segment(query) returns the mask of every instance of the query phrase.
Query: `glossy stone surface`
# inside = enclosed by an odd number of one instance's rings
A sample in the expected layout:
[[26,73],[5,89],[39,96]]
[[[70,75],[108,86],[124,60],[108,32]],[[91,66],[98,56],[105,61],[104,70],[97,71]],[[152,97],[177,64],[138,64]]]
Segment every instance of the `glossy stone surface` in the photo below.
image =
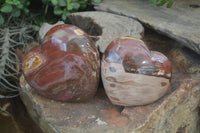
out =
[[138,105],[142,105],[151,103],[157,100],[165,94],[168,90],[170,85],[171,71],[171,64],[166,56],[159,52],[149,50],[143,41],[133,37],[126,36],[117,39],[111,42],[107,48],[103,56],[101,70],[104,87],[109,98],[113,104],[127,106]]
[[[137,133],[178,133],[182,132],[189,133],[199,133],[199,102],[200,93],[199,80],[199,74],[196,76],[191,74],[185,75],[177,65],[180,66],[178,60],[173,60],[171,56],[170,57],[172,47],[176,42],[169,39],[157,33],[147,29],[145,29],[145,43],[149,49],[162,52],[165,55],[170,59],[172,66],[172,75],[170,91],[154,103],[143,106],[133,106],[127,107],[115,106],[111,104],[105,95],[101,83],[97,93],[93,99],[87,102],[81,103],[69,103],[67,102],[63,103],[47,99],[36,94],[34,89],[27,84],[22,75],[20,81],[21,88],[20,91],[20,96],[29,113],[31,116],[44,132],[59,133],[104,133],[128,133],[132,132]],[[193,62],[192,58],[185,58],[188,59]]]
[[34,48],[28,52],[25,56],[23,60],[22,68],[24,76],[29,85],[35,89],[40,94],[44,96],[55,100],[62,101],[71,101],[69,102],[84,101],[92,98],[95,94],[98,86],[99,78],[100,64],[98,51],[93,43],[86,33],[85,34],[82,30],[75,26],[62,24],[54,27],[49,30],[44,37],[41,45]]

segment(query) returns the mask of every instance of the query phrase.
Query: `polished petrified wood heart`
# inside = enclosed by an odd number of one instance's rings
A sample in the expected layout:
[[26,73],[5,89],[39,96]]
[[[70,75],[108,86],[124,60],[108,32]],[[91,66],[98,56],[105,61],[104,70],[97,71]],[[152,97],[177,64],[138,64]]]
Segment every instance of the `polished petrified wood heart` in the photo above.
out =
[[109,98],[113,104],[127,106],[148,104],[154,102],[165,94],[169,88],[170,84],[171,72],[171,66],[169,61],[166,56],[159,52],[149,50],[143,41],[133,37],[125,36],[126,37],[119,38],[111,42],[107,48],[103,56],[101,69],[103,84],[107,94]]
[[89,99],[94,96],[98,86],[99,78],[100,64],[99,55],[97,50],[95,46],[89,36],[77,27],[70,25],[63,24],[54,27],[47,32],[42,41],[42,45],[36,47],[29,51],[25,56],[23,60],[22,68],[24,76],[28,83],[32,87],[40,94],[44,96],[55,100],[64,101],[84,101]]

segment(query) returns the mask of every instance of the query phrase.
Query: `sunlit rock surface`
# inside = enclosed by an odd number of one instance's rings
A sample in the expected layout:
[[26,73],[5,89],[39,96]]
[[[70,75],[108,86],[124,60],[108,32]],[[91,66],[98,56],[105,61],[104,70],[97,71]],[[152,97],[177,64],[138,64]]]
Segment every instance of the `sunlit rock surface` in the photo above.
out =
[[170,8],[166,8],[165,5],[161,7],[158,7],[150,2],[151,1],[137,0],[103,0],[103,2],[95,6],[95,9],[102,11],[110,12],[115,14],[119,14],[125,16],[136,19],[137,20],[161,33],[166,35],[180,42],[182,42],[178,45],[183,45],[187,47],[200,54],[200,28],[199,30],[200,24],[200,18],[199,11],[200,13],[199,1],[197,0],[175,0],[173,6]]
[[98,37],[96,39],[96,44],[99,48],[100,52],[102,52],[103,53],[111,41],[122,36],[133,36],[138,38],[141,39],[143,35],[144,31],[143,26],[137,21],[131,18],[126,17],[109,13],[96,11],[92,11],[94,12],[82,12],[69,14],[68,16],[71,22],[75,25],[81,28],[90,35]]

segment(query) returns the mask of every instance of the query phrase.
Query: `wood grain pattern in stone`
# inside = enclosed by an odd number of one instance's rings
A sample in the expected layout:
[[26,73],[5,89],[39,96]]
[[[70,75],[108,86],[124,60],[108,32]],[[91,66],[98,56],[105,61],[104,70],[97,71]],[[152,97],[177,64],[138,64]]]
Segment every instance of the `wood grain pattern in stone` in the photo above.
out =
[[107,48],[104,54],[101,64],[101,74],[105,90],[109,98],[113,104],[125,106],[142,105],[151,103],[157,100],[165,94],[168,90],[170,86],[171,71],[171,65],[167,57],[162,54],[162,53],[154,51],[150,51],[146,46],[143,41],[133,37],[126,36],[124,37],[118,38],[111,42]]
[[[142,105],[151,103],[157,100],[167,92],[169,88],[170,84],[169,79],[168,79],[161,77],[157,77],[145,75],[130,73],[125,72],[123,66],[120,64],[114,63],[110,63],[102,62],[102,78],[104,85],[104,87],[108,96],[111,100],[113,104],[125,106]],[[112,65],[115,70],[116,68],[116,72],[113,72],[109,69]]]
[[22,68],[25,78],[30,85],[40,94],[44,96],[55,100],[64,101],[84,101],[92,98],[95,94],[98,86],[99,78],[100,65],[99,56],[98,52],[95,46],[87,34],[77,27],[70,25],[61,24],[54,27],[49,30],[44,37],[42,41],[42,45],[37,46],[28,52],[25,56],[23,60]]

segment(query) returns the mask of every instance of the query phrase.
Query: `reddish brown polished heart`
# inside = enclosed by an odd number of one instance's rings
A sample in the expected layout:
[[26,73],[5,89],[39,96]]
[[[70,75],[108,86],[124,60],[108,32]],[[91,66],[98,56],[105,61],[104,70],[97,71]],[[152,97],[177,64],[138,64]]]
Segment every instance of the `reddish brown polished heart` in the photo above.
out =
[[157,100],[165,94],[169,88],[171,75],[171,67],[170,62],[166,56],[159,52],[149,50],[143,41],[133,37],[125,36],[126,37],[119,38],[111,42],[107,48],[103,56],[101,70],[104,87],[109,98],[113,104],[127,106],[138,105],[142,105],[151,103]]
[[82,101],[88,100],[94,96],[96,92],[99,80],[100,63],[98,51],[92,41],[87,34],[77,27],[70,25],[63,24],[54,27],[48,31],[43,40],[41,45],[30,50],[25,56],[23,60],[22,68],[24,76],[30,86],[34,88],[40,94],[44,96],[55,100],[62,101],[67,101],[71,102]]

